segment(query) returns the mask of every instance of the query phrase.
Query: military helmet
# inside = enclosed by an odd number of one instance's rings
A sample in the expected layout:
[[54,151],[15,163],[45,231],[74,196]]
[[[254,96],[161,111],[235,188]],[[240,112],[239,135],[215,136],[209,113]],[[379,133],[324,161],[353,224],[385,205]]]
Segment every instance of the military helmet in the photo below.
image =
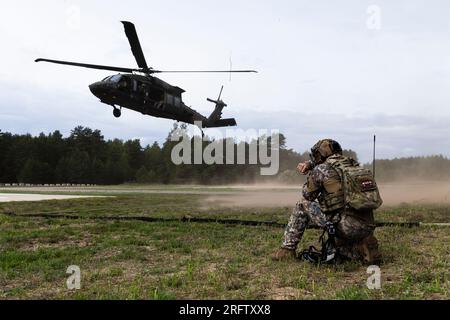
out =
[[319,164],[323,162],[330,156],[336,154],[342,154],[342,149],[340,145],[337,141],[330,139],[322,139],[324,140],[319,140],[311,149],[311,157],[313,161],[317,164]]

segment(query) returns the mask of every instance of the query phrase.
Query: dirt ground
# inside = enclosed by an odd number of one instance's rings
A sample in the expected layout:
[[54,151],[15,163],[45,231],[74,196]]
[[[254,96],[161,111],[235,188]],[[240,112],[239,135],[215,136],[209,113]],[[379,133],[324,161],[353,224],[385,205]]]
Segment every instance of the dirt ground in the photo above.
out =
[[[397,182],[399,183],[380,184],[380,191],[385,206],[393,206],[405,203],[416,204],[446,204],[450,203],[450,183],[444,182]],[[212,195],[206,199],[208,206],[215,202],[220,205],[228,206],[232,206],[255,207],[253,206],[268,207],[293,206],[301,197],[301,188],[293,189],[292,186],[288,187],[274,186],[272,190],[265,190],[269,188],[267,185],[259,189],[255,186],[247,187],[248,192],[242,193],[216,196]],[[245,188],[243,185],[239,188]]]
[[[301,186],[289,185],[260,184],[256,185],[193,186],[174,186],[170,187],[154,185],[147,186],[79,187],[4,187],[0,188],[8,193],[0,193],[0,202],[11,201],[10,198],[20,201],[31,200],[65,199],[73,197],[80,197],[71,194],[123,194],[127,193],[185,194],[207,194],[204,203],[207,207],[212,205],[250,207],[292,207],[301,197]],[[405,181],[392,183],[381,183],[379,187],[385,206],[393,206],[407,203],[412,204],[450,204],[450,182],[416,181]],[[34,195],[12,194],[8,192],[44,192],[49,194]],[[50,195],[50,193],[62,193],[63,195]],[[70,196],[64,195],[69,192]]]

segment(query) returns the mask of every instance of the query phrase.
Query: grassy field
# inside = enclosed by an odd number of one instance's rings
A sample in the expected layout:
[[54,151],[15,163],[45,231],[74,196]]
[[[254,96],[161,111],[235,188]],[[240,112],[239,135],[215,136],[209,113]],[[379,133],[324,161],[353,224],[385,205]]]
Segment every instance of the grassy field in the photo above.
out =
[[[88,219],[97,216],[120,216],[133,215],[159,217],[200,217],[235,218],[276,221],[285,223],[291,211],[290,207],[275,207],[269,208],[204,205],[205,194],[162,193],[122,192],[118,190],[113,197],[29,202],[0,203],[0,299],[185,299],[388,299],[449,299],[450,233],[448,227],[416,227],[412,228],[390,227],[378,228],[376,232],[384,258],[380,290],[368,290],[366,267],[357,263],[347,263],[336,266],[316,266],[300,261],[272,262],[269,255],[280,245],[283,229],[265,226],[226,225],[215,223],[151,222],[103,220]],[[450,222],[450,205],[404,205],[382,208],[376,215],[378,221],[403,221]],[[68,265],[78,265],[81,270],[81,290],[68,290],[66,285]],[[43,213],[62,214],[86,217],[81,219],[24,217],[20,214]],[[319,230],[308,230],[299,246],[303,247],[317,243]],[[190,190],[185,188],[168,187],[169,190]],[[97,190],[94,195],[102,194]],[[225,193],[230,190],[222,188]]]

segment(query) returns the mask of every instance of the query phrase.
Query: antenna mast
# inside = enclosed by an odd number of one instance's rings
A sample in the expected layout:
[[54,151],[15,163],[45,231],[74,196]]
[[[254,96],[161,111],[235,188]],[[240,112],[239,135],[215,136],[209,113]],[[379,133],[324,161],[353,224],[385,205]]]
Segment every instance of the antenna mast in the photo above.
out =
[[374,179],[375,177],[376,164],[375,166],[376,159],[376,135],[374,135],[373,140],[373,162],[372,164],[373,168],[372,170],[373,174]]

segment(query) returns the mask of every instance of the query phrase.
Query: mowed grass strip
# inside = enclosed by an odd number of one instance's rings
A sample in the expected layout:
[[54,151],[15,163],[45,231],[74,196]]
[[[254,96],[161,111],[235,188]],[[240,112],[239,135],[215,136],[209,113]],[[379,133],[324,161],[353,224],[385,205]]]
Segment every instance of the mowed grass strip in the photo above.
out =
[[[271,262],[270,255],[280,244],[283,230],[278,228],[207,223],[116,221],[100,221],[89,219],[50,219],[0,215],[0,297],[4,299],[16,298],[61,299],[204,299],[449,299],[449,229],[433,227],[399,228],[393,227],[379,228],[376,232],[385,261],[382,267],[382,290],[368,290],[366,267],[356,263],[347,263],[337,266],[315,266],[301,261]],[[140,214],[164,217],[180,217],[186,214],[222,218],[237,218],[286,222],[291,208],[204,208],[201,195],[163,194],[125,194],[110,198],[76,199],[56,201],[26,202],[2,204],[0,210],[21,213],[73,211],[80,215],[111,215]],[[437,221],[448,222],[449,209],[443,206],[415,207],[400,206],[378,213],[377,220],[411,221],[413,212],[422,216],[415,216],[428,222],[427,209]],[[81,270],[81,289],[72,291],[66,287],[68,265],[78,265]],[[320,231],[308,230],[300,246],[305,248],[311,244],[317,244]]]

